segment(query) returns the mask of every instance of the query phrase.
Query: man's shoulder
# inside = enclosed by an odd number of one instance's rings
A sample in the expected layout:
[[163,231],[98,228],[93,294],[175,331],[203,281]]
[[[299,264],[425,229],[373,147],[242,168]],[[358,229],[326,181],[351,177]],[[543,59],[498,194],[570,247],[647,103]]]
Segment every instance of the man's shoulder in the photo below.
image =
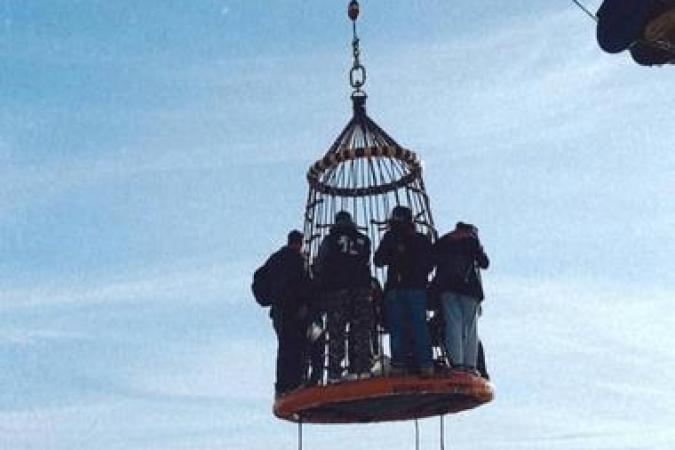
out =
[[285,257],[293,253],[291,250],[288,246],[284,246],[280,248],[270,257],[275,258],[280,258]]
[[434,243],[434,247],[436,251],[443,253],[452,253],[456,252],[460,250],[460,241],[454,238],[453,233],[447,233],[441,237]]
[[386,239],[390,239],[392,236],[392,231],[387,229],[383,235],[381,240],[384,241]]
[[273,253],[269,256],[268,261],[269,263],[273,263],[278,261],[284,258],[285,252],[285,247],[282,247]]
[[451,231],[440,236],[437,242],[444,242],[450,239],[451,239],[452,233]]
[[370,243],[370,238],[365,234],[357,231],[356,234],[357,239],[361,239],[362,240],[366,243]]
[[275,261],[285,263],[295,263],[299,261],[303,263],[303,256],[299,253],[291,249],[287,246],[284,246],[272,255],[270,258]]

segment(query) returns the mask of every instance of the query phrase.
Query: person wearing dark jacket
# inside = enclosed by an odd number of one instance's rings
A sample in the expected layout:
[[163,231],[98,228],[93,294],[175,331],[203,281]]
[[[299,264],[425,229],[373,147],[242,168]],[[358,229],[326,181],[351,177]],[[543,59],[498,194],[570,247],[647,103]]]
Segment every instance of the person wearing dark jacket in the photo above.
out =
[[274,281],[279,290],[270,312],[278,342],[275,391],[278,396],[302,385],[306,365],[304,360],[307,343],[306,336],[307,324],[308,298],[310,291],[310,283],[302,253],[303,241],[303,233],[293,229],[288,235],[287,244],[269,258],[274,268]]
[[[391,360],[392,374],[397,375],[402,373],[407,369],[415,369],[424,376],[433,375],[433,369],[431,345],[426,319],[427,293],[428,276],[433,266],[431,241],[428,237],[416,231],[412,216],[412,211],[408,207],[398,206],[392,210],[389,230],[385,233],[374,256],[374,262],[377,267],[388,266],[385,288],[385,299],[387,319],[390,333]],[[411,353],[414,361],[407,361]]]
[[350,214],[344,210],[335,215],[335,223],[319,247],[317,264],[319,283],[322,294],[322,309],[326,312],[328,339],[328,382],[338,382],[343,376],[342,362],[345,356],[345,335],[347,323],[349,325],[349,372],[358,378],[370,377],[371,359],[370,331],[372,327],[373,313],[370,298],[370,288],[371,276],[369,264],[371,249],[370,239],[357,230]]
[[434,291],[439,292],[445,323],[445,347],[453,367],[458,367],[470,370],[476,370],[478,352],[477,321],[479,306],[484,298],[479,269],[488,269],[489,260],[479,240],[476,227],[472,225],[459,222],[454,230],[440,238],[434,245],[434,259],[437,265],[436,274],[433,283]]

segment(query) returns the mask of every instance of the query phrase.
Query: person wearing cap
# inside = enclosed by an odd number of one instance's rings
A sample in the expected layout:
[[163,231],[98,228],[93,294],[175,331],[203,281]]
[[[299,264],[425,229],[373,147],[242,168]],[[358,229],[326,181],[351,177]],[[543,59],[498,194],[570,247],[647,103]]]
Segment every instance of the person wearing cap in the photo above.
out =
[[308,300],[310,293],[310,283],[302,252],[304,235],[300,231],[292,230],[287,237],[287,244],[270,257],[270,261],[274,268],[274,284],[278,287],[279,291],[275,301],[272,306],[270,312],[278,342],[275,391],[277,396],[296,388],[302,384],[306,367],[305,361]]
[[440,293],[440,298],[445,324],[445,347],[452,366],[470,371],[476,371],[478,354],[477,320],[481,303],[484,296],[479,270],[488,268],[489,260],[479,240],[477,227],[458,221],[454,230],[441,237],[434,245],[434,259],[437,266],[435,278],[432,283],[435,290]]
[[[428,236],[416,231],[410,207],[397,206],[392,211],[389,226],[374,256],[374,262],[377,267],[388,266],[385,287],[385,301],[387,318],[390,334],[391,360],[391,374],[398,375],[413,370],[424,376],[433,375],[433,366],[430,336],[426,321],[427,293],[428,276],[433,266],[431,253],[432,245]],[[408,359],[412,354],[412,362]]]
[[369,263],[371,252],[371,242],[367,236],[359,232],[350,214],[345,211],[340,211],[335,216],[333,225],[319,247],[316,269],[321,293],[322,310],[326,312],[328,339],[328,383],[340,381],[343,377],[343,361],[345,357],[345,337],[347,324],[349,324],[349,362],[348,371],[352,377],[363,378],[370,376],[371,360],[371,348],[370,335],[373,319],[373,313],[370,298],[370,288],[371,276]]

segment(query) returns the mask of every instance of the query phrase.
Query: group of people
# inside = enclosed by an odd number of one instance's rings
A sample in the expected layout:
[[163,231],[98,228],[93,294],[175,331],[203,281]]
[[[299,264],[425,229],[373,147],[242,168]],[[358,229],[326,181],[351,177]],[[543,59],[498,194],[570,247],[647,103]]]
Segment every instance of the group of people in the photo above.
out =
[[[458,222],[456,228],[433,243],[428,236],[417,231],[410,208],[397,205],[391,212],[388,228],[372,258],[375,267],[387,269],[382,305],[376,305],[378,286],[371,274],[371,240],[361,233],[348,212],[338,211],[328,234],[320,244],[317,256],[311,267],[311,276],[303,257],[303,234],[297,230],[289,232],[287,245],[269,258],[277,261],[279,294],[272,305],[271,314],[278,341],[276,393],[281,394],[307,383],[317,384],[322,378],[325,363],[324,351],[328,350],[327,367],[327,383],[333,383],[348,379],[371,377],[375,342],[373,330],[380,326],[388,331],[391,357],[388,373],[392,376],[414,373],[424,377],[432,376],[438,368],[434,363],[427,311],[432,304],[438,305],[438,313],[443,320],[443,345],[450,367],[475,372],[480,359],[476,325],[483,294],[479,270],[488,268],[489,260],[481,245],[476,226]],[[429,277],[435,268],[435,275],[430,283]]]

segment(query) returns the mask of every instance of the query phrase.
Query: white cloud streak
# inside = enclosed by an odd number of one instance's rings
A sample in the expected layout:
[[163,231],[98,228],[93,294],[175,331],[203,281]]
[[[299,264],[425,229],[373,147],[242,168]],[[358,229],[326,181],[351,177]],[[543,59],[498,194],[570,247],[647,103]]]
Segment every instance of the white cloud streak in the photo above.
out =
[[83,304],[90,305],[110,303],[127,303],[138,302],[145,303],[165,302],[179,299],[183,302],[209,302],[216,298],[233,306],[241,301],[227,293],[241,292],[241,287],[246,286],[249,281],[250,267],[245,263],[237,263],[197,268],[179,268],[175,267],[156,269],[145,276],[125,274],[114,279],[105,279],[94,282],[85,279],[77,280],[64,284],[56,282],[39,284],[27,287],[0,290],[0,309],[9,310],[13,309],[66,304],[73,305]]

